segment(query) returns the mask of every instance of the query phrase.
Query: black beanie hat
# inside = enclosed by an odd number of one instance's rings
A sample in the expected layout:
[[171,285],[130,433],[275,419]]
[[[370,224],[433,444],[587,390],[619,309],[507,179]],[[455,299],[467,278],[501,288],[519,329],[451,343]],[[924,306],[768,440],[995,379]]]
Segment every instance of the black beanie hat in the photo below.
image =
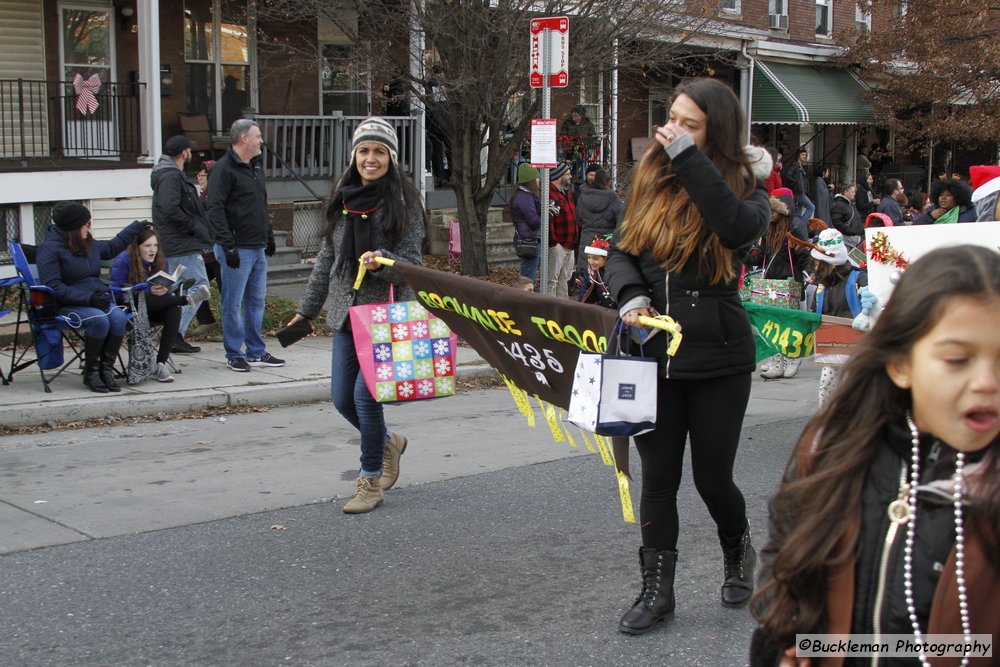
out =
[[67,232],[79,229],[88,223],[92,218],[91,212],[80,203],[68,201],[64,201],[56,204],[52,210],[52,219],[54,224],[60,229]]

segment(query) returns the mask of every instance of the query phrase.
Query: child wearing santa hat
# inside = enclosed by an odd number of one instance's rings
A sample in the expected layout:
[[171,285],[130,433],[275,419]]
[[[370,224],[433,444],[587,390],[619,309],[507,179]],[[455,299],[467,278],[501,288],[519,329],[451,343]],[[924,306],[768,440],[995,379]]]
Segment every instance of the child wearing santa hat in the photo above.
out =
[[582,278],[582,284],[578,297],[578,301],[589,303],[611,308],[618,308],[605,282],[605,269],[610,243],[607,237],[596,235],[588,246],[584,250],[588,267]]

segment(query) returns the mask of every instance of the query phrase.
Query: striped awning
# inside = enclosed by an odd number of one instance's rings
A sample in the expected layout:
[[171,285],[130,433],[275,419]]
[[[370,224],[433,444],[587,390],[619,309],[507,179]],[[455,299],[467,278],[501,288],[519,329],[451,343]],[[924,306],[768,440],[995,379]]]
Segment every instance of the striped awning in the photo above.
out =
[[751,122],[757,124],[798,124],[802,123],[841,124],[872,123],[874,119],[872,108],[858,96],[868,87],[850,71],[809,65],[798,65],[757,60],[754,69],[752,108]]

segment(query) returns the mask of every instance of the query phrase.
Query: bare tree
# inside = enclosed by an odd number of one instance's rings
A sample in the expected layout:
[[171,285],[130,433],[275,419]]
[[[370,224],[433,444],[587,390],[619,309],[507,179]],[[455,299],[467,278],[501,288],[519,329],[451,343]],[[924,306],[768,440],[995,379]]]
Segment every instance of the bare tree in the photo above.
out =
[[[679,62],[692,55],[686,50],[686,42],[709,26],[716,7],[712,0],[633,0],[626,2],[592,0],[536,2],[529,0],[267,0],[261,14],[305,21],[320,15],[338,24],[349,37],[366,47],[384,79],[404,77],[410,93],[433,112],[435,107],[434,91],[427,86],[431,64],[439,64],[445,72],[452,184],[455,190],[462,231],[462,273],[482,276],[488,271],[485,234],[488,207],[519,146],[529,137],[531,119],[539,115],[540,97],[529,88],[529,23],[533,17],[566,15],[570,16],[570,81],[573,86],[587,70],[608,70],[617,56],[620,68],[639,70],[669,60]],[[417,77],[410,74],[411,57],[424,65],[427,73]],[[358,29],[342,21],[345,9],[358,13]],[[423,44],[408,39],[414,28]],[[706,58],[705,50],[696,57]]]
[[927,0],[861,0],[860,5],[877,19],[891,20],[891,30],[881,29],[876,21],[873,32],[855,33],[852,28],[839,35],[838,41],[847,49],[844,60],[860,67],[860,73],[874,84],[868,95],[880,123],[895,128],[899,139],[896,146],[925,148],[929,143],[941,140],[959,141],[968,146],[996,143],[1000,135],[1000,8],[996,4],[959,0],[944,2]]

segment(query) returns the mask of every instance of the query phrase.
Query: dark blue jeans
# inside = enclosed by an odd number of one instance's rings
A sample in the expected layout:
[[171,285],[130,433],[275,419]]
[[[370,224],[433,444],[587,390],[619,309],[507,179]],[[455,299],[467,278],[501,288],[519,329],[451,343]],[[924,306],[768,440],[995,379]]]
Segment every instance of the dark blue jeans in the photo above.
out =
[[383,406],[373,399],[361,374],[352,332],[348,330],[335,330],[333,334],[331,380],[331,397],[336,410],[361,433],[361,476],[381,476],[384,450],[388,435],[383,414]]

